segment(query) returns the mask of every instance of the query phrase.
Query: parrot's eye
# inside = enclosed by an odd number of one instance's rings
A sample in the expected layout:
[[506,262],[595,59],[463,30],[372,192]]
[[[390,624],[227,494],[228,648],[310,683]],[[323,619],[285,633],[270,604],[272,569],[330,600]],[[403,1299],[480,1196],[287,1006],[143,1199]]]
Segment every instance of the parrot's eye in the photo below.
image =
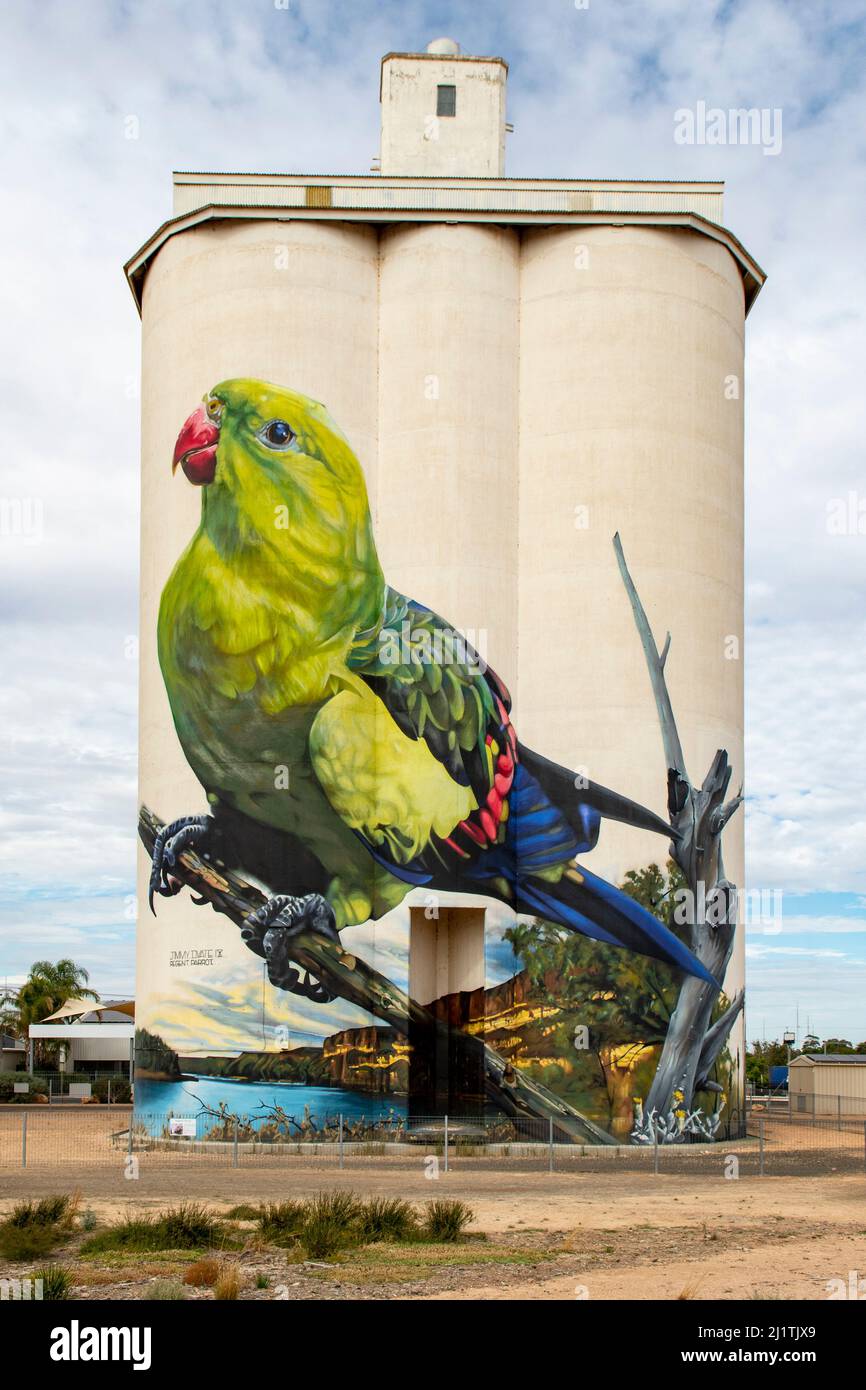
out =
[[286,421],[282,420],[272,420],[260,429],[258,437],[269,447],[275,449],[283,449],[289,446],[295,438],[295,434]]
[[216,398],[210,398],[207,402],[206,411],[209,418],[214,422],[219,423],[222,409],[222,402]]

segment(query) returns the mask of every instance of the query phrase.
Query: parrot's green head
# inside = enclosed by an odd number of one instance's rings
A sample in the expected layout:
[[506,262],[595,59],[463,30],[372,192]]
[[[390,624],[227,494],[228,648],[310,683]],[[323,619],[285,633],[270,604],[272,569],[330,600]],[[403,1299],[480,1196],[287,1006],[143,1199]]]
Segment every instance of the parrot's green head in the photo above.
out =
[[258,556],[270,566],[290,572],[308,588],[318,583],[327,588],[380,574],[373,539],[364,475],[356,456],[324,406],[299,393],[254,379],[235,379],[215,385],[184,424],[174,449],[173,468],[179,464],[189,480],[203,489],[202,526],[220,552],[241,564]]

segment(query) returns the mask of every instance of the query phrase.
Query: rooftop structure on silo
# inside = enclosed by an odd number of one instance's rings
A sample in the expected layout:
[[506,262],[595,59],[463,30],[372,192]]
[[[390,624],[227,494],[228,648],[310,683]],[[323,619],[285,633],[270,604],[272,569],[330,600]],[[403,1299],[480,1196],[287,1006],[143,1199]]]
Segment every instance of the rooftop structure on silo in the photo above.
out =
[[505,170],[506,104],[507,63],[501,58],[462,54],[458,43],[449,37],[432,40],[424,53],[389,53],[382,58],[380,83],[381,125],[380,171],[383,175],[473,177],[502,178]]

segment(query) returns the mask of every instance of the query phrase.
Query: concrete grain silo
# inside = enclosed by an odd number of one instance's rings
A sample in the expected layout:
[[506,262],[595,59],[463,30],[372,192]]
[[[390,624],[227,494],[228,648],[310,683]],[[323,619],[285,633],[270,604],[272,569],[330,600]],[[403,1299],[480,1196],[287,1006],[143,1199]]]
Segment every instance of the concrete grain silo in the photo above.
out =
[[[220,800],[194,773],[156,656],[159,598],[198,525],[203,491],[171,475],[180,427],[203,398],[215,441],[234,399],[218,384],[270,382],[324,405],[364,469],[378,559],[389,588],[442,615],[510,688],[519,740],[566,770],[574,796],[598,783],[667,822],[667,767],[644,653],[613,547],[616,532],[657,641],[673,635],[665,672],[687,767],[699,785],[719,748],[742,781],[743,418],[744,319],[764,275],[722,221],[722,189],[717,183],[504,177],[506,63],[462,54],[449,38],[434,41],[425,54],[390,53],[381,61],[382,140],[379,170],[368,175],[175,174],[175,212],[126,266],[142,318],[141,800],[157,826],[209,809]],[[312,1113],[407,1105],[411,1114],[518,1114],[553,1121],[565,1136],[604,1140],[629,1134],[662,1050],[660,1038],[594,1041],[591,1025],[584,1056],[562,1046],[576,1019],[533,982],[532,939],[521,958],[501,932],[547,920],[540,888],[518,892],[506,873],[466,881],[465,863],[484,850],[524,845],[504,722],[486,736],[492,778],[502,757],[500,791],[436,846],[437,872],[422,853],[399,863],[404,900],[369,920],[337,922],[346,957],[396,981],[418,1007],[402,1018],[397,998],[377,1012],[371,995],[331,988],[328,1001],[275,986],[273,962],[253,954],[228,918],[194,904],[186,890],[147,910],[150,842],[142,852],[138,936],[139,1108],[177,1114],[181,1071],[207,1106],[225,1098],[224,1087],[239,1076],[309,1083]],[[583,902],[595,879],[619,885],[627,872],[666,861],[667,842],[647,821],[601,810],[600,834],[592,806],[562,812],[572,829],[583,815],[589,837],[577,856],[573,904]],[[729,1114],[737,1108],[742,1013],[715,1063],[718,1090],[695,1089],[708,1075],[689,1079],[689,1102],[705,1116],[725,1091]],[[243,874],[265,894],[276,886],[228,840],[203,863]],[[724,829],[724,867],[729,881],[743,887],[742,817]],[[639,937],[605,935],[603,908],[583,948],[641,950]],[[742,986],[742,941],[735,942],[724,983],[728,1002]],[[278,867],[299,895],[310,887],[284,845]],[[389,714],[412,741],[430,736],[392,703]],[[351,639],[365,651],[383,632],[371,626]],[[370,876],[382,870],[381,844],[372,834]],[[485,687],[495,719],[507,719],[490,682]],[[269,748],[278,780],[279,723]],[[472,817],[501,818],[488,834]],[[223,442],[209,477],[219,486]],[[231,758],[231,737],[220,734],[221,758]],[[380,677],[362,676],[389,703]],[[578,980],[584,956],[565,966]]]

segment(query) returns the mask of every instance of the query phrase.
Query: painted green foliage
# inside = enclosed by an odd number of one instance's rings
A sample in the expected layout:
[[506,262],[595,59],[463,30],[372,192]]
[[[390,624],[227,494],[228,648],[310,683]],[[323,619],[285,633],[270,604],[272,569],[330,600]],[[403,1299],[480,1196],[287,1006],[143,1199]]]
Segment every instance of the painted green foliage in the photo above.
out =
[[[549,922],[537,921],[507,930],[505,936],[532,983],[531,997],[561,1010],[544,1039],[545,1057],[530,1065],[530,1073],[596,1121],[626,1131],[631,1125],[633,1096],[646,1096],[679,994],[681,980],[678,972],[663,964],[563,933]],[[657,864],[627,874],[621,888],[661,918],[670,930],[686,939],[687,930],[676,921],[676,895],[686,883],[679,868],[669,859],[663,871]],[[731,1058],[726,1048],[716,1061],[710,1077],[727,1094],[731,1077]],[[729,1000],[721,993],[713,1012],[713,1021],[725,1012]],[[532,1056],[533,1039],[526,1037],[523,1051]],[[700,1097],[712,1109],[712,1096]]]

